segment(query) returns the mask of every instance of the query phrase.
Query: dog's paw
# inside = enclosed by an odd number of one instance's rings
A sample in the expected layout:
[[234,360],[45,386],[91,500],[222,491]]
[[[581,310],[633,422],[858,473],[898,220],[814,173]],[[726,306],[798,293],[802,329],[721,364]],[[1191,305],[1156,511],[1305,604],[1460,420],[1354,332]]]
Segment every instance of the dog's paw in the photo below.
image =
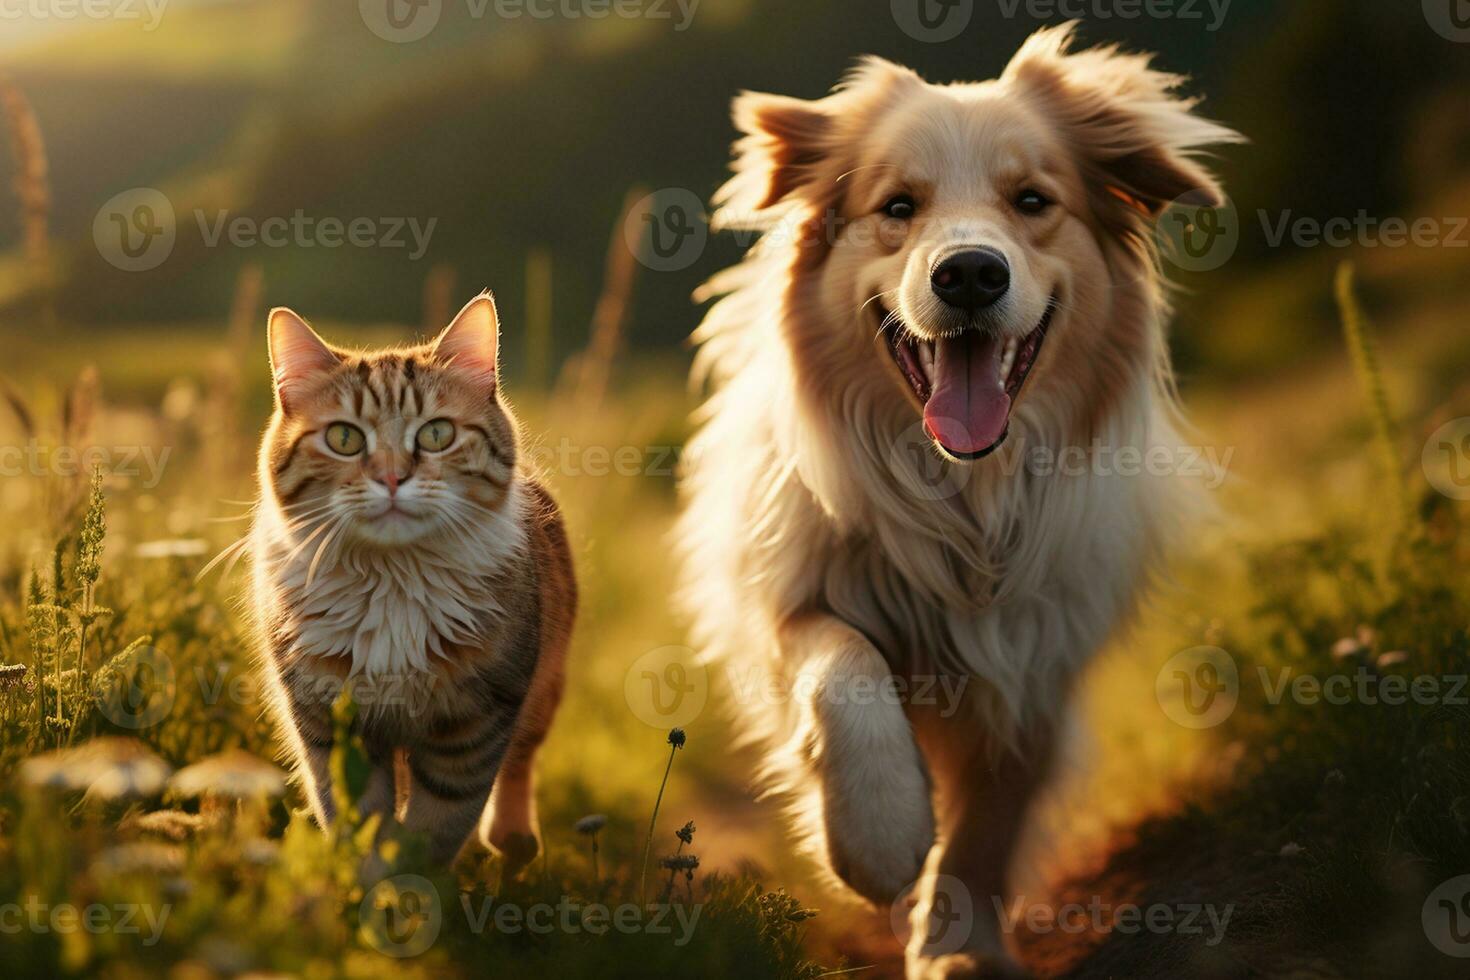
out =
[[934,831],[927,789],[921,770],[893,774],[861,790],[854,789],[851,779],[836,781],[840,788],[824,791],[824,825],[827,855],[835,874],[862,897],[879,906],[894,902],[919,876],[933,841]]
[[905,715],[895,704],[846,705],[841,712],[827,712],[820,726],[821,751],[817,761],[826,852],[834,872],[857,893],[879,906],[891,903],[918,878],[934,840],[934,823],[927,775]]
[[959,952],[931,958],[911,959],[906,968],[906,980],[1027,980],[1029,974],[1010,960],[1003,958],[988,957],[972,952]]

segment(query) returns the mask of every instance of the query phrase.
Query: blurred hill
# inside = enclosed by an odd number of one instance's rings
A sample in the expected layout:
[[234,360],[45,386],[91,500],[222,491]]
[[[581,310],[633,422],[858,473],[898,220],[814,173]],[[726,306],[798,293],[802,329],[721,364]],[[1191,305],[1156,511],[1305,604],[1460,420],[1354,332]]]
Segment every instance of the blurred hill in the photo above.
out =
[[[309,315],[375,322],[418,322],[424,278],[436,264],[456,270],[459,294],[491,285],[512,321],[522,312],[525,257],[534,246],[552,254],[555,350],[579,347],[599,291],[607,242],[628,187],[681,187],[706,200],[723,178],[731,139],[728,100],[745,87],[816,98],[862,53],[872,52],[909,64],[934,80],[989,78],[1038,23],[979,1],[969,28],[953,42],[929,44],[908,37],[895,24],[887,0],[703,0],[685,31],[672,19],[502,19],[447,0],[435,30],[414,43],[389,43],[367,29],[355,4],[304,4],[291,0],[223,0],[170,7],[155,31],[120,22],[46,36],[9,53],[7,69],[33,102],[48,145],[53,185],[52,233],[68,258],[59,295],[62,318],[82,323],[195,322],[224,314],[238,270],[247,262],[264,265],[267,302],[295,305]],[[1417,11],[1375,0],[1235,0],[1218,32],[1195,20],[1093,20],[1083,38],[1160,52],[1160,65],[1191,74],[1209,112],[1253,138],[1219,163],[1242,216],[1263,208],[1306,215],[1417,215],[1434,203],[1470,208],[1470,112],[1466,112],[1470,46],[1452,44],[1430,30]],[[1344,257],[1268,248],[1254,218],[1246,218],[1239,255],[1225,272],[1191,277],[1182,350],[1186,363],[1212,352],[1209,324],[1259,315],[1261,304],[1311,319],[1300,344],[1334,329],[1319,267]],[[239,215],[436,219],[428,253],[412,262],[402,249],[207,248],[192,212]],[[110,196],[139,185],[164,190],[179,215],[179,242],[167,263],[147,273],[120,273],[91,244],[92,217]],[[643,271],[634,291],[632,342],[645,347],[678,343],[698,319],[688,295],[702,279],[738,256],[733,243],[717,240],[692,267],[675,272]],[[1243,365],[1278,338],[1251,337],[1248,329],[1224,354]],[[19,242],[14,210],[0,204],[0,247]],[[1242,292],[1247,276],[1264,284]]]

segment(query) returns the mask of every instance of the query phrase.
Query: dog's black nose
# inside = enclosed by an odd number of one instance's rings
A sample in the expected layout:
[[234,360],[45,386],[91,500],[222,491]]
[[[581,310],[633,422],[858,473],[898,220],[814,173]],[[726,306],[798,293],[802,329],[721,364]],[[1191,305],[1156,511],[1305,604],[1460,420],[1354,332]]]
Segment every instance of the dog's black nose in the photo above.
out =
[[995,303],[1008,289],[1010,281],[1010,269],[1003,255],[993,249],[981,248],[958,252],[946,258],[936,266],[931,275],[931,285],[935,294],[948,305],[971,312],[985,308]]

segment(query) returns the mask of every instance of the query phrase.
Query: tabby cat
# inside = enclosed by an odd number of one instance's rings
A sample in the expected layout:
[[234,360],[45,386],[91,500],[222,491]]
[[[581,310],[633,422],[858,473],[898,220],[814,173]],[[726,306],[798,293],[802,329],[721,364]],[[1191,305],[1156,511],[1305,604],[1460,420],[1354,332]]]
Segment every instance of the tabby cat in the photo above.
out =
[[357,807],[429,835],[435,860],[449,863],[479,824],[480,838],[518,867],[538,852],[531,768],[561,697],[577,591],[560,512],[547,491],[517,467],[517,424],[500,395],[497,374],[498,316],[488,292],[473,299],[431,344],[369,352],[350,351],[326,345],[300,317],[286,308],[271,311],[268,328],[276,407],[259,453],[259,502],[251,535],[254,605],[273,706],[315,816],[325,828],[335,819],[328,761],[333,740],[332,703],[346,684],[358,705],[356,725],[374,766]]

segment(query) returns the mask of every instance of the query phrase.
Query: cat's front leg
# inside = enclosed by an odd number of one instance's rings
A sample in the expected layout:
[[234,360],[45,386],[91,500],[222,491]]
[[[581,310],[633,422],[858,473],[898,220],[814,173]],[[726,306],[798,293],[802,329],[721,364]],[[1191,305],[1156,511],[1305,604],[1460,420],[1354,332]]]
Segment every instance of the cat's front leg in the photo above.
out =
[[407,750],[410,785],[403,823],[408,830],[430,835],[432,859],[440,864],[452,862],[479,822],[509,744],[515,718],[514,710],[480,713],[447,726],[442,726],[414,742]]

